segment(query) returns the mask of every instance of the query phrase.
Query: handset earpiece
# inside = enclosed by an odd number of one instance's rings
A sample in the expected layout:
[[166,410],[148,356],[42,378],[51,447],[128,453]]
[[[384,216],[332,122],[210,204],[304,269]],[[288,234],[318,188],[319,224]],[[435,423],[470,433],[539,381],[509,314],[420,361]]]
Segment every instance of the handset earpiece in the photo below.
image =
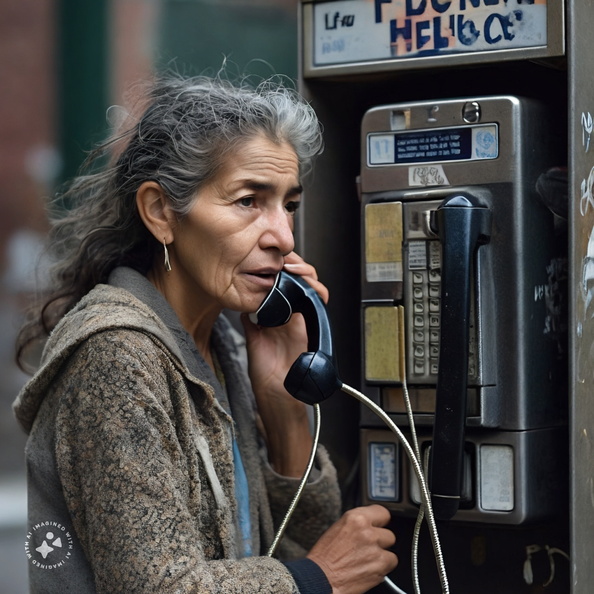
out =
[[314,289],[300,277],[281,271],[277,276],[274,286],[257,311],[249,316],[253,322],[266,327],[280,326],[288,322],[294,312],[304,315],[308,338],[308,351],[301,354],[291,367],[284,381],[284,385],[288,392],[298,399],[308,404],[316,404],[326,399],[342,386],[335,367],[330,324],[324,304]]

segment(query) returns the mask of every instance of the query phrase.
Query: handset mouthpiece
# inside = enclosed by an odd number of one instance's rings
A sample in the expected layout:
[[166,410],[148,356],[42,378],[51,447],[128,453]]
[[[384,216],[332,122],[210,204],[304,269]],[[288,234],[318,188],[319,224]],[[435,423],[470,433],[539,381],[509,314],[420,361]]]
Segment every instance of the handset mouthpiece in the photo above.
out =
[[265,327],[275,327],[287,323],[295,312],[301,313],[305,321],[308,338],[308,351],[301,354],[288,372],[284,385],[288,392],[298,399],[308,404],[315,404],[327,398],[342,385],[334,365],[333,348],[330,326],[325,307],[320,297],[310,285],[301,277],[282,271],[277,275],[274,286],[254,315],[250,313],[250,318],[253,322]]
[[274,285],[256,312],[249,314],[249,319],[254,323],[266,327],[274,327],[282,325],[288,322],[294,312],[290,302],[279,287],[281,279],[282,272],[279,272],[276,277]]

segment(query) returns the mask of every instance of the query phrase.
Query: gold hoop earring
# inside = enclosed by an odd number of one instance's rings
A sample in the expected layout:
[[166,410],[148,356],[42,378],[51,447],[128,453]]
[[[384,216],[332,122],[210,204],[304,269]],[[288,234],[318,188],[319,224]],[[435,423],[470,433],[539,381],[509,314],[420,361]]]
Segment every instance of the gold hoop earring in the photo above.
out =
[[163,242],[164,250],[164,265],[167,272],[171,272],[172,268],[171,267],[168,249],[164,238]]

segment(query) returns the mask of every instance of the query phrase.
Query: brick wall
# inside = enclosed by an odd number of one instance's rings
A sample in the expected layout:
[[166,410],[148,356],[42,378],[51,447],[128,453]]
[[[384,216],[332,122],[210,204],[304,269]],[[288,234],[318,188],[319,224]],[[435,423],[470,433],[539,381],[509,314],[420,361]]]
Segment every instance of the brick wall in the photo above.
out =
[[55,0],[4,0],[0,5],[0,82],[2,90],[0,94],[0,271],[5,267],[5,243],[18,228],[25,227],[39,231],[43,230],[45,218],[40,195],[47,191],[43,180],[50,175],[55,155],[51,152],[55,137],[55,115],[54,20]]

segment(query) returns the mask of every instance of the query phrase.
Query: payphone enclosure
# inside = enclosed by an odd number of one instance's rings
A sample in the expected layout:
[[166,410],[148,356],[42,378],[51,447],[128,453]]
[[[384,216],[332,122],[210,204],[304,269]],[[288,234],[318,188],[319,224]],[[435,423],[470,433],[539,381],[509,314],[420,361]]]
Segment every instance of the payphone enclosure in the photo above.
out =
[[[454,520],[516,525],[546,520],[558,512],[566,437],[564,405],[558,346],[551,334],[557,261],[552,213],[539,201],[535,191],[537,177],[555,162],[555,149],[543,128],[547,113],[537,102],[513,96],[486,96],[438,101],[422,101],[380,106],[368,110],[363,119],[361,132],[362,284],[363,390],[404,428],[408,425],[403,397],[403,382],[407,383],[422,451],[429,453],[435,438],[435,454],[440,447],[435,430],[439,394],[440,348],[458,352],[441,371],[441,382],[452,374],[458,357],[466,367],[464,393],[459,395],[465,412],[454,436],[445,437],[446,446],[453,439],[460,441],[459,482]],[[468,344],[458,336],[442,336],[444,291],[456,291],[442,286],[443,247],[432,220],[445,200],[460,194],[490,214],[487,244],[471,248]],[[364,503],[380,502],[398,514],[414,515],[420,503],[418,485],[396,441],[370,416],[362,412],[361,456]],[[405,329],[398,328],[397,306],[404,306]],[[441,458],[435,471],[458,472]],[[404,331],[406,350],[401,352],[397,338]]]
[[[399,331],[397,307],[405,305],[405,253],[386,260],[402,267],[402,281],[366,281],[364,203],[372,205],[370,219],[378,218],[386,243],[388,220],[394,221],[391,234],[401,221],[420,217],[421,227],[400,231],[434,255],[441,241],[430,225],[431,214],[453,193],[475,197],[481,204],[493,207],[490,242],[480,245],[473,256],[472,305],[468,386],[463,458],[466,477],[458,512],[438,527],[452,589],[490,593],[536,591],[587,592],[593,568],[586,543],[592,531],[590,457],[591,400],[586,393],[592,382],[578,382],[570,357],[580,355],[580,378],[592,373],[587,361],[593,325],[582,317],[580,273],[592,218],[574,212],[591,167],[592,60],[586,46],[593,18],[591,9],[572,0],[434,2],[421,0],[300,0],[300,91],[311,101],[324,126],[325,148],[306,187],[297,238],[304,256],[314,263],[330,290],[337,354],[344,380],[372,397],[406,433],[408,425],[403,409],[394,333]],[[402,450],[375,415],[345,399],[329,399],[321,435],[338,467],[347,506],[377,502],[391,509],[400,563],[394,579],[407,590],[407,567],[419,493]],[[389,136],[395,132],[498,124],[498,158],[461,161],[428,158],[417,165],[390,163],[368,166],[366,132]],[[551,238],[551,216],[539,207],[533,184],[550,167],[567,167],[569,176],[561,218],[555,217],[555,236]],[[424,460],[432,442],[436,375],[427,381],[409,376]],[[421,538],[422,590],[439,591],[430,568],[434,557]],[[487,21],[494,26],[522,12],[513,36],[488,36],[493,43],[485,47]],[[534,273],[532,261],[521,250],[550,250],[548,275]],[[480,122],[465,122],[457,105],[465,105],[470,116],[477,98],[482,105]],[[470,26],[477,43],[462,44],[460,23]],[[513,106],[495,109],[488,99],[511,98]],[[371,261],[376,275],[389,269],[380,259]],[[556,551],[568,552],[572,541],[571,563],[561,560]],[[576,223],[582,234],[567,243],[568,222],[570,236]],[[445,172],[446,184],[436,184],[431,175]],[[409,169],[422,176],[410,185]],[[390,250],[378,240],[372,250]],[[508,312],[500,312],[504,300],[510,302]],[[366,326],[371,329],[371,342],[365,339]],[[532,338],[518,336],[526,327]],[[545,301],[551,314],[541,314]],[[533,380],[533,365],[541,374]],[[518,196],[527,201],[523,211]]]

